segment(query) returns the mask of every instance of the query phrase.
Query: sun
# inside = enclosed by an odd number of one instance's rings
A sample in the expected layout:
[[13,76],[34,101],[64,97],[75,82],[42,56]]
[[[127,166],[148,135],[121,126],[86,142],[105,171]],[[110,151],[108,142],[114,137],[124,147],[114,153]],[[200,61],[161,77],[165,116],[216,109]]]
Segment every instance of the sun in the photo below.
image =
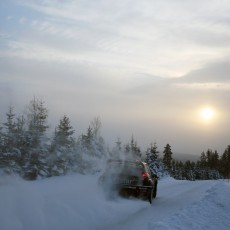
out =
[[201,109],[200,114],[202,119],[206,122],[211,122],[209,121],[213,120],[215,114],[214,110],[210,107],[205,107]]

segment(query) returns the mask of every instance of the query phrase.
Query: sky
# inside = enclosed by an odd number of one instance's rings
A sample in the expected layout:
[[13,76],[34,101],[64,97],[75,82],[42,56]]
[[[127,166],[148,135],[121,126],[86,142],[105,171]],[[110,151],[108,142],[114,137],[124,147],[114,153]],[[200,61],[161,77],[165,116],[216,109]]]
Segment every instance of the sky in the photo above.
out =
[[[156,142],[160,151],[169,143],[173,152],[198,154],[209,149],[217,150],[221,155],[229,143],[230,127],[229,115],[230,111],[229,95],[230,91],[230,2],[226,0],[143,0],[86,0],[0,0],[0,121],[4,122],[5,114],[11,105],[17,113],[23,113],[24,107],[35,97],[43,100],[49,111],[49,124],[54,128],[65,113],[69,118],[78,136],[86,131],[91,121],[96,117],[100,117],[102,124],[102,135],[109,146],[113,146],[118,138],[125,144],[130,140],[132,135],[144,152],[151,142]],[[206,108],[206,112],[201,112]]]

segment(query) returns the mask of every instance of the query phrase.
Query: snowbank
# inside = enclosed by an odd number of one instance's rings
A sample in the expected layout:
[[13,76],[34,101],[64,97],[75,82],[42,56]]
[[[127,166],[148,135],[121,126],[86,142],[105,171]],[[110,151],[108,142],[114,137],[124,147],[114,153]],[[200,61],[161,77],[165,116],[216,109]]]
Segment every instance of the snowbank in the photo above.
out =
[[61,230],[65,229],[69,230],[120,229],[144,229],[148,230],[157,229],[225,229],[229,229],[230,223],[230,217],[228,216],[230,212],[230,187],[229,183],[221,181],[198,181],[193,182],[187,181],[178,181],[168,178],[160,181],[159,184],[158,196],[151,206],[148,202],[137,199],[125,199],[117,197],[113,200],[107,200],[98,186],[97,176],[69,175],[71,176],[56,177],[38,181],[24,181],[16,177],[0,177],[0,230],[51,230],[49,229]]
[[168,218],[162,220],[156,223],[150,223],[148,227],[149,230],[182,230],[186,229],[203,230],[205,229],[210,230],[215,230],[217,229],[222,230],[226,230],[230,228],[230,198],[229,200],[230,194],[230,183],[224,182],[226,183],[220,182],[213,187],[207,190],[206,195],[200,201],[196,202],[190,206],[178,211],[178,212]]

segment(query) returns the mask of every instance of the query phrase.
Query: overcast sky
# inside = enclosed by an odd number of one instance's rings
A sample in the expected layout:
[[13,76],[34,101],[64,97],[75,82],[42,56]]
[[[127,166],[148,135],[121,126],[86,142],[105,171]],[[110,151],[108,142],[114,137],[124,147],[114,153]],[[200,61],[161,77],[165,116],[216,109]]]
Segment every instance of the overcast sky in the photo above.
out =
[[[209,148],[218,151],[221,155],[230,142],[230,0],[105,0],[0,0],[0,118],[3,123],[9,106],[14,106],[16,113],[22,113],[24,108],[34,96],[39,99],[43,99],[49,111],[49,123],[54,127],[65,113],[69,117],[77,135],[85,132],[92,119],[99,116],[102,122],[102,134],[106,142],[112,147],[119,137],[125,145],[133,135],[143,151],[154,141],[160,150],[169,142],[174,152],[199,154]],[[205,107],[212,108],[214,115],[209,120],[201,117],[200,110]]]

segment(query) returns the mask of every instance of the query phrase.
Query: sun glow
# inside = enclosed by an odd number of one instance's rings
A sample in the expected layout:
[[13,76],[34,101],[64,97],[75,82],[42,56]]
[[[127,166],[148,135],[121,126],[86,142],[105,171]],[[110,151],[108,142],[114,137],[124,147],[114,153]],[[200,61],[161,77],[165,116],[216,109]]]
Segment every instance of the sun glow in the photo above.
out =
[[215,113],[213,109],[209,107],[204,107],[206,108],[202,108],[200,112],[201,118],[206,122],[210,122],[214,117]]

